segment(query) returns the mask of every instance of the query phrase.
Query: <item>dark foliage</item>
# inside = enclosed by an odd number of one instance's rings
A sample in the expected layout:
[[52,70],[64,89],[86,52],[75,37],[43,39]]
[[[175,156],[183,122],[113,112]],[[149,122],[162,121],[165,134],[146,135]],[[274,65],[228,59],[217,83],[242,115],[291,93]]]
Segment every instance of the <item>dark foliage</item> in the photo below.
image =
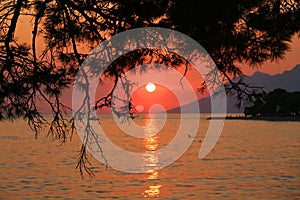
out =
[[246,116],[257,117],[269,117],[273,116],[286,117],[300,116],[300,92],[288,92],[283,89],[276,89],[262,97],[262,98],[257,99],[253,104],[253,106],[245,108],[245,114]]
[[[291,37],[299,32],[300,26],[300,4],[298,0],[247,0],[230,1],[218,0],[212,1],[176,0],[80,0],[1,0],[0,13],[0,119],[13,119],[23,116],[37,135],[44,125],[50,125],[49,134],[63,142],[74,131],[74,119],[65,119],[64,114],[69,108],[62,104],[60,98],[62,90],[69,86],[77,72],[80,65],[86,57],[86,53],[101,42],[113,35],[129,29],[147,26],[157,26],[174,29],[184,33],[196,40],[209,52],[227,84],[228,92],[237,91],[239,99],[253,100],[255,96],[255,91],[241,80],[236,81],[232,78],[243,74],[236,64],[241,63],[256,67],[267,61],[281,59],[289,48]],[[139,64],[150,61],[144,58],[150,55],[155,62],[178,67],[188,67],[187,63],[172,54],[153,49],[146,49],[133,52],[115,62],[104,73],[116,81],[128,70],[128,64]],[[22,16],[32,16],[32,29],[27,31],[32,33],[32,40],[30,44],[25,44],[15,38],[17,24]],[[52,108],[52,120],[48,121],[43,118],[37,105],[38,101],[46,102]],[[90,173],[92,172],[86,167],[87,162],[86,147],[83,142],[78,166]],[[100,108],[111,104],[111,92],[107,95],[96,102],[94,108]],[[44,39],[44,48],[40,56],[37,52],[37,36]],[[205,89],[205,83],[199,83],[199,91]]]

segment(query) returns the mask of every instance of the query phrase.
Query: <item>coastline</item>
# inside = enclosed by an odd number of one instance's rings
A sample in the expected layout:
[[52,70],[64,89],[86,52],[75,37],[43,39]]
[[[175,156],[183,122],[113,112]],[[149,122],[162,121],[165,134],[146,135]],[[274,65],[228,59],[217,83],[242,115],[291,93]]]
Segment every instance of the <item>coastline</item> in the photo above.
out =
[[[225,118],[227,120],[253,120],[270,121],[293,121],[300,122],[300,118],[299,116],[295,117],[288,116],[286,117],[275,116],[265,117],[267,116],[261,117],[246,117],[243,115],[238,115],[234,116],[230,115],[227,115]],[[217,117],[208,117],[207,120],[217,120],[222,119],[224,118]]]

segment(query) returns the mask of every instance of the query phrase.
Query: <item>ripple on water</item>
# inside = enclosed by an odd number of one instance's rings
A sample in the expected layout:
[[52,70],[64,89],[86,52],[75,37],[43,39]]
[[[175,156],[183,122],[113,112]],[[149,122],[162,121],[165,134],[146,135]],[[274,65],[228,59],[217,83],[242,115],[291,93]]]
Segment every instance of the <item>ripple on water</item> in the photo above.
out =
[[[82,179],[75,169],[80,141],[75,139],[63,148],[59,148],[49,140],[35,140],[33,136],[24,137],[24,133],[23,124],[9,129],[14,131],[12,136],[7,134],[7,130],[3,131],[3,126],[0,127],[0,155],[1,159],[0,166],[0,196],[9,199],[40,199],[44,198],[85,199],[140,199],[147,194],[159,195],[161,199],[277,199],[298,199],[299,195],[299,183],[300,179],[299,164],[300,152],[298,151],[300,142],[300,134],[296,134],[295,130],[300,130],[300,125],[295,123],[282,125],[275,123],[270,124],[262,122],[258,124],[251,122],[237,122],[231,121],[226,123],[220,139],[210,154],[204,159],[197,158],[202,143],[194,142],[188,151],[173,164],[159,171],[149,179],[150,174],[130,174],[116,171],[112,169],[107,170],[95,159],[91,157],[92,163],[97,169],[96,177]],[[126,140],[124,147],[137,145]],[[171,123],[178,123],[175,118]],[[292,130],[295,134],[287,134]],[[116,136],[115,140],[121,140]],[[168,133],[173,132],[167,129]],[[204,126],[209,125],[204,122]]]

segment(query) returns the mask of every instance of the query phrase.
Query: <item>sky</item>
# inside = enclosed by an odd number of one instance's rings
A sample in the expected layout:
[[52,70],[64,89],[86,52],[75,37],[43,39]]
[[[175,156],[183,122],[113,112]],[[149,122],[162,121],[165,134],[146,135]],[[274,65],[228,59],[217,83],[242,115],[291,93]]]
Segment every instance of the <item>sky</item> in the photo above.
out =
[[[162,85],[156,85],[158,86],[156,91],[152,93],[147,92],[144,85],[136,90],[133,94],[134,99],[139,107],[139,109],[144,111],[150,108],[153,103],[162,104],[162,98],[165,103],[166,109],[170,109],[178,105],[178,101],[165,101],[165,99],[176,99],[174,95],[177,93],[184,93],[177,79],[170,82],[174,85],[178,84],[177,85],[177,89],[170,90]],[[297,64],[300,64],[300,38],[295,35],[292,39],[291,48],[286,54],[284,59],[276,62],[266,62],[261,66],[257,68],[252,68],[248,66],[244,65],[239,65],[245,75],[251,75],[258,71],[272,75],[278,74],[283,72],[289,70],[293,69]],[[19,41],[30,43],[32,35],[31,32],[30,17],[22,17],[19,22],[17,26],[17,33],[16,35]],[[38,37],[37,41],[38,45],[38,49],[42,49],[44,45],[43,44],[43,39]],[[67,91],[66,94],[66,102],[71,102],[71,99],[67,97],[71,97],[70,91]],[[182,98],[184,99],[181,105],[189,104],[192,101],[187,98],[186,99]],[[109,91],[105,87],[100,90],[103,91]],[[195,77],[190,77],[190,79],[195,79],[191,82],[196,82]],[[195,90],[199,84],[195,85],[192,86]],[[197,98],[204,97],[197,93]],[[150,79],[149,82],[153,82]],[[141,79],[141,77],[138,78]]]
[[295,35],[292,39],[291,48],[286,54],[284,59],[276,62],[268,62],[262,65],[261,67],[257,68],[252,68],[248,66],[241,66],[243,71],[246,75],[251,75],[257,71],[263,72],[266,73],[273,75],[281,73],[292,69],[298,64],[300,64],[300,38]]
[[[257,71],[267,73],[272,75],[281,73],[285,71],[290,70],[296,66],[298,64],[300,64],[300,38],[295,35],[294,35],[292,39],[291,48],[286,54],[284,59],[276,62],[267,62],[265,63],[261,66],[257,68],[252,68],[246,65],[240,65],[243,71],[246,75],[251,75]],[[18,23],[17,30],[17,34],[16,34],[20,41],[28,42],[32,41],[31,40],[32,35],[31,32],[30,17],[26,17],[22,16],[21,20],[20,18],[20,23]],[[40,47],[42,47],[43,40],[40,38],[38,38],[38,42]]]

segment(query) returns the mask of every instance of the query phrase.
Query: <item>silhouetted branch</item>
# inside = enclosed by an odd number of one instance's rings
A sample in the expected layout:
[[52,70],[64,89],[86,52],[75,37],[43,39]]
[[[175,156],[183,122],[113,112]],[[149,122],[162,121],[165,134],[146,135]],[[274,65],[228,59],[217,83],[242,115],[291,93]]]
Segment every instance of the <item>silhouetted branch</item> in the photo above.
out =
[[[171,47],[167,49],[137,49],[119,57],[106,68],[103,75],[114,80],[112,90],[94,102],[91,101],[88,91],[89,86],[87,74],[83,71],[79,71],[84,81],[80,86],[86,92],[81,106],[72,118],[68,116],[70,109],[61,102],[61,92],[72,83],[82,63],[87,56],[87,52],[111,36],[126,30],[151,25],[174,29],[188,35],[201,44],[208,52],[217,65],[219,71],[211,71],[207,76],[207,81],[211,84],[219,83],[217,73],[221,73],[227,92],[236,95],[239,100],[253,101],[260,98],[264,93],[262,87],[249,85],[240,78],[243,74],[237,63],[253,66],[259,66],[268,61],[282,59],[289,46],[292,35],[299,33],[300,27],[299,1],[292,0],[234,1],[227,2],[220,0],[210,2],[196,1],[185,2],[180,0],[126,1],[113,0],[109,1],[95,0],[91,1],[71,0],[15,0],[2,0],[0,8],[0,119],[6,119],[13,120],[19,117],[24,117],[36,136],[47,126],[48,134],[62,143],[66,142],[67,138],[72,136],[75,130],[75,118],[79,115],[83,108],[87,108],[88,112],[105,107],[109,107],[120,117],[133,117],[134,111],[134,106],[130,96],[130,91],[135,83],[131,82],[124,75],[129,71],[135,72],[138,65],[142,74],[150,69],[141,65],[146,64],[158,64],[151,66],[160,70],[171,68],[182,72],[180,84],[191,66],[185,59],[173,52]],[[93,169],[89,162],[87,154],[88,142],[92,141],[97,143],[97,147],[105,159],[100,140],[88,122],[85,131],[85,135],[81,149],[77,167],[82,175],[86,173],[93,175]],[[21,16],[32,16],[32,36],[30,45],[17,41],[15,35],[17,25]],[[165,38],[159,38],[156,32],[148,33],[148,41],[160,43],[162,47],[168,47]],[[50,108],[51,118],[43,117],[37,105],[40,101],[45,102]],[[113,92],[119,81],[125,92],[125,98],[116,97]],[[45,46],[41,51],[41,56],[37,52],[37,38],[43,37]],[[113,98],[127,106],[118,108],[112,106]],[[92,68],[91,73],[99,74],[103,66]],[[199,91],[207,90],[206,83],[199,82]],[[113,56],[113,49],[107,49],[107,57]],[[147,41],[133,41],[139,45]],[[166,67],[159,66],[160,63]]]

